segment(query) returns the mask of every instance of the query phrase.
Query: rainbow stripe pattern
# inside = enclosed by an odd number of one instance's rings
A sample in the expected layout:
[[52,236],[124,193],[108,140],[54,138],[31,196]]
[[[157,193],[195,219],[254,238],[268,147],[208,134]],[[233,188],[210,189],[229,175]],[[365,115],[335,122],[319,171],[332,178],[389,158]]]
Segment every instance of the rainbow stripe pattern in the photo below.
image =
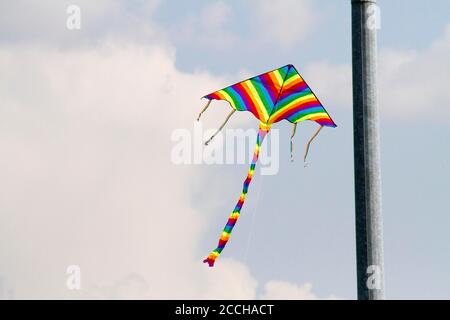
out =
[[214,264],[216,259],[220,254],[226,245],[231,235],[231,233],[240,215],[240,212],[245,201],[249,186],[251,182],[259,155],[261,145],[265,137],[270,129],[270,125],[260,123],[259,131],[257,137],[256,145],[254,151],[252,160],[247,176],[243,184],[243,189],[238,201],[227,222],[223,230],[221,235],[217,247],[209,255],[203,262],[207,263],[211,268]]
[[293,65],[289,64],[280,68],[259,75],[204,96],[205,99],[227,100],[236,111],[250,111],[261,122],[268,124],[272,124],[285,119],[293,123],[296,123],[307,120],[315,121],[322,126],[336,127],[336,125],[311,89],[301,76]]
[[[246,178],[243,184],[243,189],[238,201],[231,214],[221,234],[217,247],[202,261],[212,267],[228,242],[234,227],[240,215],[254,172],[259,155],[262,142],[273,124],[284,119],[295,124],[302,121],[309,120],[317,122],[321,126],[336,127],[336,125],[311,89],[301,76],[293,65],[290,64],[282,67],[248,79],[202,97],[211,100],[225,100],[229,102],[232,108],[238,111],[250,111],[260,121],[260,125],[252,161]],[[209,105],[208,103],[202,113]]]

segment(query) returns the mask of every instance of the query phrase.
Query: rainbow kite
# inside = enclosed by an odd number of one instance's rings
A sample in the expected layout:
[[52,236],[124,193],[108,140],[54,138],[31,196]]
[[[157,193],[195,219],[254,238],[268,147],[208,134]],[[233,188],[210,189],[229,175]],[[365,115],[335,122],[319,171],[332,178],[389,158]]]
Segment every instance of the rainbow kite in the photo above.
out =
[[212,100],[225,100],[230,103],[232,110],[218,130],[205,144],[209,143],[224,126],[235,111],[250,111],[260,122],[254,154],[247,177],[244,182],[243,189],[238,201],[227,222],[220,237],[218,245],[203,262],[208,263],[210,267],[214,265],[216,258],[220,255],[228,241],[239,216],[247,194],[249,186],[253,176],[261,145],[272,124],[285,119],[294,124],[290,144],[292,162],[292,142],[296,129],[297,123],[306,120],[316,121],[320,126],[308,142],[305,149],[304,160],[305,162],[310,144],[324,126],[336,127],[336,125],[318,99],[293,65],[289,64],[275,70],[264,73],[204,96],[208,101],[196,120],[198,121],[203,112],[208,108]]

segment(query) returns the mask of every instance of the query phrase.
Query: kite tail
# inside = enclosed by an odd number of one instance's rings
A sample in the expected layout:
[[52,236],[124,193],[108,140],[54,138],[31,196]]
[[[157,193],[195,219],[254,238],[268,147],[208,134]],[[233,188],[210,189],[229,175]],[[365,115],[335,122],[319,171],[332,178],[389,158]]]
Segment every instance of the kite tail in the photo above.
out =
[[256,145],[254,151],[253,158],[249,169],[248,174],[243,184],[243,189],[238,201],[228,220],[219,240],[217,248],[212,251],[209,255],[203,262],[208,264],[211,267],[213,267],[216,259],[220,255],[227,243],[230,237],[232,231],[240,215],[240,212],[245,201],[246,195],[253,176],[257,160],[258,160],[261,145],[265,137],[270,129],[270,125],[260,123],[259,131],[257,137]]

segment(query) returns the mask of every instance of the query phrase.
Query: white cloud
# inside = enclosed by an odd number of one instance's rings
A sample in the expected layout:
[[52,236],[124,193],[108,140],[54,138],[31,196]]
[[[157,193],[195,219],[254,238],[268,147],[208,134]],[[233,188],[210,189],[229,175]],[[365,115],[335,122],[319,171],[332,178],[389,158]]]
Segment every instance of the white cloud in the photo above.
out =
[[264,288],[264,292],[261,297],[262,299],[275,300],[291,299],[292,300],[315,300],[319,299],[312,291],[312,285],[309,283],[307,283],[302,286],[283,281],[270,281],[265,284]]
[[[79,0],[75,2],[70,0],[53,1],[49,0],[42,0],[38,1],[0,1],[0,28],[2,32],[0,36],[0,43],[49,43],[63,47],[69,47],[96,42],[100,42],[109,37],[120,38],[131,40],[138,39],[151,39],[159,35],[159,31],[156,25],[149,19],[159,4],[161,0],[149,0],[130,3],[130,1],[122,0],[113,1],[109,0]],[[66,11],[69,6],[75,4],[80,8],[81,30],[67,30],[66,21],[69,15]]]
[[[198,98],[225,85],[224,80],[211,77],[206,73],[183,73],[176,69],[174,50],[166,44],[165,35],[148,19],[160,1],[140,2],[137,8],[127,2],[102,0],[93,4],[89,1],[78,1],[82,14],[82,28],[80,32],[67,31],[65,25],[67,2],[46,1],[0,5],[0,27],[7,36],[0,38],[0,132],[1,155],[0,162],[0,275],[3,282],[0,286],[0,296],[22,298],[209,298],[255,299],[258,283],[246,265],[222,256],[214,269],[207,268],[200,260],[209,252],[198,252],[199,242],[212,216],[192,206],[192,182],[201,174],[195,166],[174,166],[170,161],[171,133],[174,128],[190,128],[202,105]],[[179,25],[185,40],[218,47],[232,44],[238,39],[227,27],[233,12],[224,1],[211,3]],[[314,296],[310,289],[287,283],[268,282],[263,297],[287,294],[302,298],[298,292],[305,292],[304,297]],[[82,275],[82,291],[66,290],[66,266],[80,264]],[[289,26],[283,21],[264,34],[276,38],[287,46],[281,28]],[[221,122],[223,115],[209,109],[208,122],[216,124]],[[261,23],[266,23],[270,3],[265,2],[260,9]],[[303,0],[302,13],[287,12],[289,19],[299,19],[310,4]],[[305,24],[300,31],[290,31],[292,36],[304,37],[307,28]],[[281,3],[274,12],[281,16]],[[234,123],[247,121],[244,115]]]
[[258,34],[262,41],[274,44],[281,45],[286,48],[292,47],[300,41],[306,38],[313,27],[317,18],[316,12],[312,8],[312,1],[308,0],[250,0],[250,8],[255,11],[259,21],[258,28]]
[[231,7],[222,1],[210,2],[198,12],[188,15],[177,23],[174,23],[170,29],[173,39],[177,40],[184,43],[194,44],[205,48],[205,52],[210,47],[218,49],[231,46],[237,41],[237,36],[230,32],[228,26],[232,11]]
[[[312,7],[312,0],[285,0],[281,1],[267,0],[249,0],[244,2],[235,4],[232,6],[222,1],[210,2],[197,12],[189,14],[177,23],[172,24],[171,31],[172,36],[177,42],[197,45],[216,49],[235,48],[235,50],[246,50],[246,48],[266,46],[272,47],[277,46],[289,48],[297,44],[308,36],[315,23],[317,16]],[[235,23],[239,23],[240,27],[237,32]]]
[[228,20],[230,16],[231,12],[231,8],[223,2],[214,2],[207,5],[202,9],[200,17],[200,22],[205,29],[211,28],[216,29],[223,27]]
[[[201,293],[194,291],[208,280],[199,254],[195,249],[208,217],[204,217],[191,206],[189,189],[196,167],[176,167],[170,163],[170,133],[176,127],[190,127],[200,107],[199,98],[214,81],[208,75],[179,73],[174,67],[173,54],[163,47],[113,44],[108,43],[99,47],[62,52],[54,49],[27,50],[22,46],[4,47],[0,49],[1,116],[2,122],[0,139],[4,155],[0,158],[2,204],[0,252],[2,264],[0,272],[10,277],[18,297],[57,297],[71,295],[65,288],[65,270],[68,264],[79,264],[83,274],[83,287],[108,285],[133,271],[147,279],[150,296],[194,296]],[[218,279],[215,284],[227,289],[227,284]]]
[[[174,128],[190,128],[200,108],[199,96],[220,86],[219,81],[204,73],[182,73],[175,68],[173,51],[161,45],[134,45],[117,42],[106,42],[100,46],[64,51],[45,47],[14,45],[0,47],[0,143],[2,147],[0,178],[1,211],[0,222],[0,273],[7,281],[16,298],[220,298],[255,299],[257,282],[243,263],[222,257],[213,270],[200,262],[208,252],[198,252],[198,244],[212,216],[192,207],[191,196],[192,181],[200,174],[196,166],[175,166],[170,161],[171,133]],[[81,291],[66,290],[66,267],[73,264],[81,266]]]
[[337,106],[350,111],[352,107],[352,90],[351,85],[352,81],[351,66],[347,64],[334,64],[327,61],[319,61],[308,64],[303,73],[300,69],[299,71],[304,77],[307,82],[318,96],[322,103],[326,106],[328,105]]
[[430,47],[420,51],[409,51],[394,49],[383,49],[380,54],[379,61],[379,83],[380,111],[384,114],[396,118],[424,117],[436,121],[440,119],[445,119],[449,115],[450,95],[448,88],[448,76],[450,72],[450,32],[450,25],[448,25],[443,35],[432,43]]

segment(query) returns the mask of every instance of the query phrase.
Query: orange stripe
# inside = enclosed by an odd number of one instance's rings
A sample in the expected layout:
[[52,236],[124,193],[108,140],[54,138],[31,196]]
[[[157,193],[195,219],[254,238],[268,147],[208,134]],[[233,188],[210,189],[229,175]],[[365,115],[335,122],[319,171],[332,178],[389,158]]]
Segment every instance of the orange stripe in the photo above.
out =
[[[243,86],[243,82],[241,82],[235,85],[235,89],[242,98],[244,100],[244,104],[246,104],[246,108],[249,111],[256,117],[259,119],[259,114],[251,95],[248,95],[247,89]],[[248,102],[249,105],[247,105]]]
[[287,80],[285,81],[284,86],[290,85],[292,83],[290,82],[299,81],[297,80],[303,81],[303,80],[299,74],[297,72],[297,74],[293,76]]
[[261,121],[265,121],[265,118],[260,106],[256,103],[256,100],[252,92],[248,86],[246,82],[242,82],[244,83],[241,83],[242,88],[246,91],[247,94],[251,99],[255,107],[256,111],[258,114],[258,119]]
[[229,102],[231,106],[232,104],[232,102],[228,101],[228,99],[220,92],[221,90],[218,91],[214,93],[216,94],[216,95],[220,97],[221,100],[224,100]]
[[326,112],[319,112],[321,113],[313,114],[309,114],[299,118],[296,122],[299,122],[307,120],[311,120],[315,121],[320,120],[329,120],[332,122],[331,118],[329,116]]
[[275,75],[274,72],[276,71],[268,73],[268,76],[273,80],[271,81],[279,87],[279,88],[281,87],[281,83],[279,83],[278,79]]
[[283,86],[284,87],[282,88],[287,90],[296,85],[304,81],[300,78],[297,79],[293,80],[292,81],[288,83]]

